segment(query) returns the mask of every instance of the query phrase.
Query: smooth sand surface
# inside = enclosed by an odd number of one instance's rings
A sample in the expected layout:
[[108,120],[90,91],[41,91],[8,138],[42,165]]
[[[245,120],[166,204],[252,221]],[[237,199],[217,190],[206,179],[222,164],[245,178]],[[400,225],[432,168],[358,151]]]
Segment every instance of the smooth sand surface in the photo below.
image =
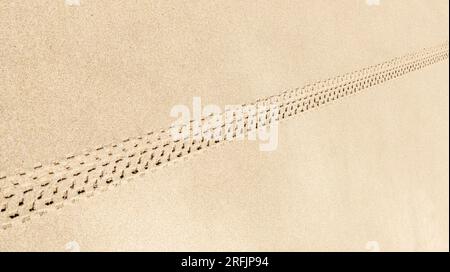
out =
[[[180,1],[81,1],[81,7],[66,7],[64,1],[23,1],[4,1],[0,3],[0,171],[10,175],[17,169],[26,169],[38,162],[45,164],[71,153],[169,126],[172,121],[169,111],[176,104],[191,104],[193,96],[200,96],[206,104],[240,104],[310,82],[357,69],[448,40],[448,1],[381,1],[379,6],[368,6],[365,1],[265,1],[242,3],[238,1],[198,1],[194,4]],[[26,250],[66,251],[67,243],[76,242],[82,251],[95,250],[293,250],[449,250],[448,60],[365,91],[361,94],[290,120],[280,125],[278,149],[272,152],[260,152],[257,142],[241,141],[233,142],[149,174],[130,183],[0,232],[0,251]]]

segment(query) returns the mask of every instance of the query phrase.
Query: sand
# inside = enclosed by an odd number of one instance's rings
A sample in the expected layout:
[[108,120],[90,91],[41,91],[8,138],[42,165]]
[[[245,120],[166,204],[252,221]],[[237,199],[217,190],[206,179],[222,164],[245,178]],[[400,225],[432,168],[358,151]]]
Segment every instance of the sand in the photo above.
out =
[[[0,172],[9,177],[23,171],[30,173],[39,162],[44,166],[89,149],[168,127],[173,121],[169,110],[176,104],[191,104],[193,96],[200,96],[204,102],[221,105],[246,103],[293,88],[379,63],[448,40],[448,1],[380,1],[379,5],[367,5],[366,1],[315,1],[283,2],[199,1],[195,3],[176,1],[81,1],[81,6],[66,6],[63,1],[39,1],[32,4],[25,1],[5,1],[0,4],[0,69]],[[276,250],[357,250],[448,250],[448,232],[448,59],[371,88],[361,93],[290,119],[280,125],[278,149],[271,152],[261,152],[256,141],[234,141],[160,169],[96,195],[0,230],[0,251],[23,250],[63,251],[73,247],[82,251],[95,250]]]

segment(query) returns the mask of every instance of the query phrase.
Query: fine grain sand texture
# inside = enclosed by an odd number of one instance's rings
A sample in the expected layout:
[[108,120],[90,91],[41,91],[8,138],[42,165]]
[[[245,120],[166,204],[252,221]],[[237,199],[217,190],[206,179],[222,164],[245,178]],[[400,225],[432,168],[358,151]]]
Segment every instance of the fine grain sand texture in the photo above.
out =
[[[19,190],[36,165],[47,165],[87,150],[168,127],[174,120],[169,113],[174,104],[191,105],[193,96],[200,96],[203,102],[221,105],[247,103],[294,88],[384,62],[421,49],[439,45],[448,40],[448,1],[379,1],[379,5],[368,5],[366,1],[123,1],[81,0],[80,6],[67,6],[63,0],[13,1],[0,1],[0,174],[0,206],[8,215],[0,215],[0,227],[11,214],[10,193]],[[21,215],[0,231],[0,251],[63,251],[75,244],[81,251],[100,250],[236,250],[240,251],[373,250],[449,250],[448,43],[440,60],[314,110],[299,114],[280,124],[278,146],[273,152],[262,152],[255,141],[235,141],[214,147],[189,158],[148,173],[107,191],[23,221]]]

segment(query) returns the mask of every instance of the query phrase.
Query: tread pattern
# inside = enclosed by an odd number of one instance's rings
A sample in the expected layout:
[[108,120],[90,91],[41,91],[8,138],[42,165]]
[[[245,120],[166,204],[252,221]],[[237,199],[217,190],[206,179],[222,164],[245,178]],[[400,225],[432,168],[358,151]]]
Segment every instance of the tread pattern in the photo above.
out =
[[[20,171],[12,176],[0,175],[0,229],[8,229],[18,222],[27,222],[33,217],[41,216],[50,210],[58,209],[81,198],[90,197],[97,193],[159,168],[222,144],[230,140],[200,139],[192,137],[176,141],[170,138],[170,128],[156,132],[150,132],[138,137],[128,138],[120,142],[101,146],[75,155],[71,155],[47,165],[38,164],[31,169]],[[221,123],[209,127],[211,133],[217,129],[226,129],[236,138],[239,133],[245,135],[275,120],[282,121],[315,108],[338,101],[345,97],[359,93],[363,90],[444,60],[448,59],[448,42],[440,45],[415,52],[349,73],[290,90],[243,105],[264,106],[277,105],[278,111],[267,111],[261,115],[257,113],[248,113],[241,116],[244,120],[229,120],[221,117]],[[202,118],[201,123],[210,122],[212,117]]]

